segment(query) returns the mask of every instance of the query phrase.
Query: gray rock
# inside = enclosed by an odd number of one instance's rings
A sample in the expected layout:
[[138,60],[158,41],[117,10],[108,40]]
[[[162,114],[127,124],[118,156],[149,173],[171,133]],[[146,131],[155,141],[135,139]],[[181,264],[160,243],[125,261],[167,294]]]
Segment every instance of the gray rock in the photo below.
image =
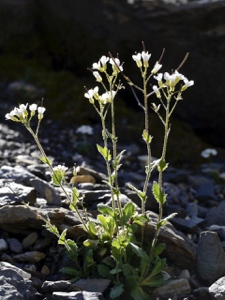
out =
[[210,181],[208,180],[207,182],[203,182],[199,187],[196,192],[195,198],[200,201],[212,200],[216,200],[217,198],[215,194],[214,188],[214,184]]
[[38,239],[38,234],[37,232],[33,232],[31,233],[24,238],[22,242],[23,248],[26,249],[33,245]]
[[56,193],[56,191],[50,184],[43,180],[39,179],[31,179],[30,182],[33,185],[40,195],[42,197],[47,200],[48,205],[57,206],[61,206],[61,199],[58,193]]
[[24,262],[35,263],[40,261],[44,259],[46,255],[42,252],[36,251],[28,251],[30,252],[21,253],[23,254],[18,254],[13,256],[13,259],[20,262]]
[[25,186],[21,184],[14,182],[10,180],[1,179],[0,182],[0,206],[3,206],[9,204],[20,204],[23,202],[27,203],[34,204],[36,200],[36,192],[34,188]]
[[22,243],[17,239],[15,238],[9,238],[8,241],[9,249],[14,253],[21,253],[23,249]]
[[220,278],[209,287],[209,292],[212,298],[218,300],[225,300],[225,277],[222,277]]
[[211,284],[216,280],[225,274],[225,254],[220,241],[218,237],[217,233],[209,231],[201,232],[200,237],[197,248],[197,270],[202,279],[206,280]]
[[16,183],[20,183],[26,185],[26,186],[30,186],[30,179],[34,179],[35,177],[33,174],[28,171],[23,167],[18,165],[18,166],[13,167],[4,165],[4,166],[1,167],[0,172],[0,178],[5,179],[10,179],[16,182]]
[[75,282],[75,285],[82,290],[91,292],[95,292],[104,293],[109,286],[111,282],[110,280],[106,279],[98,279],[92,278],[94,279],[81,279]]
[[56,281],[48,281],[46,280],[43,284],[41,288],[41,291],[45,293],[52,293],[56,291],[62,291],[66,292],[74,290],[73,289],[73,284],[69,281],[64,280]]
[[8,249],[8,245],[5,239],[0,239],[0,253],[2,251],[6,251]]
[[192,233],[192,234],[197,232],[198,230],[197,224],[191,219],[184,219],[176,217],[175,217],[169,221],[177,228],[177,229],[187,233]]
[[[166,225],[161,228],[158,240],[166,244],[165,256],[177,266],[182,269],[186,269],[191,270],[195,268],[196,258],[196,247],[195,243],[181,232],[175,229],[173,225],[169,222],[167,222]],[[151,212],[147,212],[150,218],[150,222],[147,223],[145,227],[145,236],[148,240],[152,240],[154,235],[157,217],[157,214]]]
[[191,289],[189,283],[187,279],[181,278],[183,279],[180,279],[172,280],[167,283],[159,288],[156,289],[153,293],[154,297],[159,297],[164,299],[173,298],[176,294],[176,297],[179,297],[179,299],[189,295],[191,291]]
[[29,280],[25,279],[20,275],[18,273],[14,268],[10,269],[11,268],[4,268],[0,270],[0,299],[9,300],[35,300],[35,295],[36,291],[37,290],[32,287],[32,282]]
[[101,293],[87,292],[67,292],[69,293],[63,292],[53,292],[52,296],[52,300],[104,300],[104,298],[102,294]]
[[208,226],[216,224],[217,225],[225,226],[225,217],[224,219],[225,211],[225,201],[223,201],[216,207],[214,207],[208,210],[208,213],[206,217],[206,221]]
[[12,270],[14,271],[22,277],[24,278],[22,279],[30,279],[31,277],[31,275],[30,274],[15,266],[7,262],[0,262],[0,268],[1,272],[3,270]]

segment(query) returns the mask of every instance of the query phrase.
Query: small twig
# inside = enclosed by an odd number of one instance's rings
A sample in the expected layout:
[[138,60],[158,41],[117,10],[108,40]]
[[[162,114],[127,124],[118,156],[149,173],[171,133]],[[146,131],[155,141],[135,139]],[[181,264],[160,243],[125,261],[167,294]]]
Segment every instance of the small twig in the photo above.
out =
[[181,69],[183,65],[184,65],[188,58],[189,54],[188,52],[187,52],[184,58],[180,64],[176,69],[178,72],[179,70],[180,69]]

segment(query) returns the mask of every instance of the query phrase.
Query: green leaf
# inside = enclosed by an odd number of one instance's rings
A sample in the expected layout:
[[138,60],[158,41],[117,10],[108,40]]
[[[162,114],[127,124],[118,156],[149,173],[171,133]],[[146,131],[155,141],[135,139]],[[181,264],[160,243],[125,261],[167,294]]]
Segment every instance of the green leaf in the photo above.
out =
[[155,180],[152,187],[152,191],[155,198],[157,202],[163,205],[166,201],[166,198],[167,196],[163,190]]
[[46,157],[42,157],[44,156],[38,158],[44,163],[50,166],[51,165],[52,165],[51,161]]
[[67,251],[67,253],[71,260],[76,262],[77,261],[78,251],[78,247],[76,243],[74,243],[76,242],[70,239],[67,239],[67,243],[69,246],[70,250]]
[[123,225],[127,223],[129,219],[133,216],[135,211],[135,207],[133,203],[131,202],[130,202],[126,203],[126,204],[122,210],[123,214],[122,221]]
[[107,218],[106,217],[102,215],[98,215],[97,218],[101,223],[103,226],[106,231],[108,229]]
[[110,270],[106,265],[100,264],[97,266],[98,272],[98,273],[101,277],[105,278],[109,278],[110,277],[111,279],[110,273],[109,275]]
[[158,274],[152,277],[151,275],[145,278],[140,284],[142,286],[153,288],[154,287],[158,287],[162,285],[163,285],[164,282],[162,274]]
[[114,217],[114,213],[115,214],[113,209],[111,209],[113,208],[105,204],[98,204],[97,207],[98,211],[102,213],[104,215],[112,215],[110,216]]
[[124,264],[122,267],[123,272],[125,277],[133,276],[135,273],[135,269],[131,265],[127,263],[128,264]]
[[143,249],[132,243],[130,243],[130,245],[134,253],[139,257],[145,261],[147,262],[145,263],[147,263],[149,259],[147,254],[144,250],[143,252]]
[[60,244],[65,245],[66,237],[67,230],[65,228],[64,230],[61,234],[58,240],[58,244]]
[[149,294],[145,292],[143,288],[139,286],[136,287],[136,288],[131,291],[131,293],[132,299],[137,300],[150,300],[150,296]]
[[101,147],[101,146],[97,144],[98,145],[96,145],[99,152],[103,157],[106,161],[110,161],[111,159],[111,157],[110,150],[105,147]]
[[165,258],[163,259],[158,258],[158,259],[155,263],[155,265],[149,277],[151,277],[151,278],[160,273],[164,270],[166,264],[166,260]]
[[159,243],[155,248],[154,250],[153,257],[154,258],[158,256],[165,250],[166,246],[166,244],[164,243]]
[[164,159],[160,159],[160,160],[157,166],[159,172],[163,172],[164,171],[168,168],[168,164],[166,163]]
[[146,194],[140,190],[139,190],[131,184],[129,183],[127,183],[127,186],[132,190],[136,192],[139,197],[142,201],[146,201]]
[[92,237],[96,236],[97,234],[96,224],[92,223],[94,222],[89,221],[87,224],[88,232],[89,236]]
[[86,239],[83,243],[84,246],[87,247],[95,247],[99,244],[99,240]]
[[117,156],[116,158],[117,164],[119,164],[122,158],[124,153],[126,152],[126,150],[122,150]]
[[120,285],[115,285],[112,289],[111,287],[110,294],[110,298],[113,299],[119,298],[123,293],[124,292],[124,288],[123,284],[118,284]]
[[148,134],[148,133],[144,128],[142,135],[144,141],[148,144],[150,144],[152,140],[153,137],[152,136]]
[[80,272],[76,269],[71,267],[62,267],[64,268],[60,269],[60,273],[61,272],[65,274],[70,275],[74,277],[76,276],[78,280],[80,276]]
[[69,206],[69,207],[73,212],[76,208],[76,206],[78,199],[79,201],[79,192],[76,187],[73,187],[72,190],[72,197],[71,202]]

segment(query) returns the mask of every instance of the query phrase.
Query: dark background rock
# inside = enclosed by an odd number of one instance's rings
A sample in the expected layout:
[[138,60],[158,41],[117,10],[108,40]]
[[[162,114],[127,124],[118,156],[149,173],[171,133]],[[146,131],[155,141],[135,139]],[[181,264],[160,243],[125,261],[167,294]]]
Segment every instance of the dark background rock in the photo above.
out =
[[[225,1],[191,1],[184,5],[167,5],[160,1],[136,1],[132,6],[125,1],[99,0],[85,1],[69,0],[64,1],[56,0],[36,0],[10,1],[0,0],[0,24],[2,28],[0,38],[0,88],[9,87],[8,93],[1,95],[2,102],[7,101],[13,96],[18,95],[17,101],[31,101],[31,98],[38,102],[41,97],[45,97],[46,106],[51,108],[52,114],[56,117],[69,117],[75,122],[89,122],[96,118],[95,112],[83,98],[83,85],[91,86],[95,84],[93,79],[86,69],[103,54],[111,51],[115,56],[118,51],[121,60],[126,62],[124,66],[127,74],[131,75],[131,79],[136,79],[138,73],[133,62],[131,64],[131,56],[135,50],[141,51],[141,40],[145,41],[146,47],[153,55],[152,64],[158,59],[163,48],[167,49],[163,60],[164,71],[177,68],[186,53],[190,51],[190,57],[181,71],[189,78],[195,80],[195,86],[186,92],[185,99],[178,107],[175,114],[180,119],[190,124],[195,131],[215,145],[225,146],[224,100],[223,84],[224,80],[224,51],[225,45],[224,38],[225,30],[224,23]],[[128,104],[121,105],[119,114],[137,106],[128,88],[120,97]],[[9,84],[15,82],[20,84],[16,92]]]

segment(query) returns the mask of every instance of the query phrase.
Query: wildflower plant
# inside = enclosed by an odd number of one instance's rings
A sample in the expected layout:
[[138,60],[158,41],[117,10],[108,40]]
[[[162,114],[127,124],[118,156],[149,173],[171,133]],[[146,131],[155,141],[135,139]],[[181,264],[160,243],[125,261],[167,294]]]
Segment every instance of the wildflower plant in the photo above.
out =
[[[123,64],[118,58],[111,55],[101,57],[98,62],[93,63],[91,70],[97,83],[94,88],[86,89],[84,96],[95,109],[101,120],[102,132],[102,145],[97,144],[97,150],[105,160],[108,178],[105,182],[111,190],[112,206],[102,203],[98,205],[98,213],[96,221],[91,220],[86,214],[82,214],[77,206],[80,197],[78,189],[67,184],[65,178],[67,169],[64,165],[54,166],[46,155],[38,139],[38,131],[45,109],[34,104],[28,106],[22,104],[6,115],[6,118],[16,122],[21,122],[33,136],[41,152],[41,160],[49,166],[54,184],[61,187],[70,203],[70,208],[77,213],[87,237],[76,242],[66,238],[66,231],[59,233],[57,228],[51,224],[50,219],[44,219],[46,228],[58,237],[58,243],[65,246],[69,255],[77,265],[76,269],[67,268],[66,271],[76,278],[98,276],[110,279],[113,285],[110,291],[110,299],[117,299],[126,297],[136,300],[147,300],[151,294],[151,290],[164,283],[162,273],[166,263],[166,259],[159,257],[166,246],[158,243],[158,237],[161,229],[174,214],[163,216],[163,207],[167,198],[163,188],[163,173],[168,166],[166,159],[167,144],[171,127],[170,118],[184,91],[195,83],[190,81],[178,71],[186,59],[175,71],[163,73],[159,72],[162,68],[162,55],[154,64],[150,63],[151,54],[146,51],[143,43],[143,51],[132,56],[142,78],[142,87],[136,85],[130,78],[125,75]],[[144,113],[144,127],[141,138],[145,141],[148,160],[145,169],[145,180],[141,191],[131,184],[127,184],[130,189],[136,192],[141,201],[141,214],[137,210],[132,200],[123,206],[120,200],[120,190],[118,178],[118,173],[121,168],[124,150],[118,153],[117,148],[118,138],[116,134],[115,107],[117,93],[123,88],[122,79],[130,86],[137,101]],[[147,191],[151,178],[153,169],[158,169],[158,180],[152,183],[152,192],[159,207],[158,219],[156,224],[154,237],[152,241],[145,241],[145,225],[150,221],[145,208],[147,197]],[[161,156],[156,161],[152,161],[152,154],[151,143],[153,138],[150,134],[149,109],[151,104],[153,110],[158,116],[164,127],[164,137]],[[30,121],[34,116],[38,113],[36,132],[31,128]],[[137,97],[136,90],[142,93],[142,100]],[[150,95],[156,99],[157,103],[149,101]],[[106,124],[106,118],[110,120],[110,129]],[[76,177],[77,167],[72,174]],[[70,193],[64,186],[70,187]]]

